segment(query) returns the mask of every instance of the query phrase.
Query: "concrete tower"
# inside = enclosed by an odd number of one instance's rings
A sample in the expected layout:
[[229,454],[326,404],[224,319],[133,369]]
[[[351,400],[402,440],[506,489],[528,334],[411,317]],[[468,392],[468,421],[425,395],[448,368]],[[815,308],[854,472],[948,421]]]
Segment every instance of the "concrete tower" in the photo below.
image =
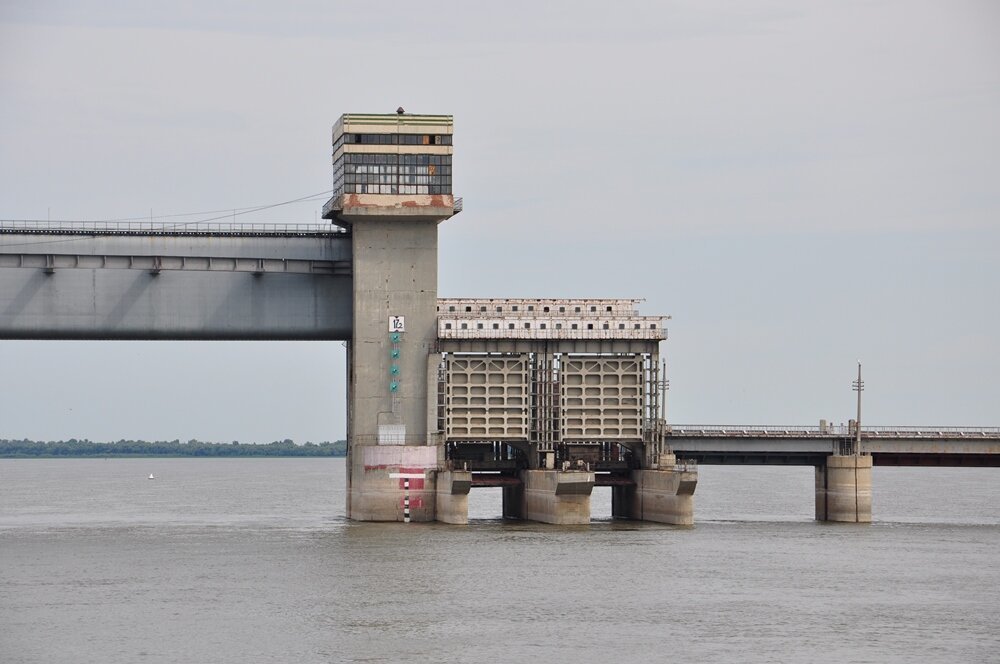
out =
[[437,224],[460,211],[452,192],[453,116],[404,114],[401,109],[397,114],[344,114],[333,127],[333,196],[324,207],[324,217],[351,231],[353,250],[353,332],[348,354],[348,481],[347,514],[350,519],[383,521],[434,520],[434,472],[439,458],[439,443],[428,433],[429,385],[436,385]]

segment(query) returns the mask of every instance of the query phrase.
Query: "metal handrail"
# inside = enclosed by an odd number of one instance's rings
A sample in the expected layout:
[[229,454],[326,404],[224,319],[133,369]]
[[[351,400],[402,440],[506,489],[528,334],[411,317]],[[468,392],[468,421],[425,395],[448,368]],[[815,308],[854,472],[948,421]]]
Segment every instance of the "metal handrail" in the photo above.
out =
[[257,234],[300,234],[321,235],[345,233],[343,229],[328,224],[306,223],[249,223],[241,222],[219,223],[196,222],[192,223],[180,223],[148,221],[92,221],[0,220],[0,232],[51,233],[89,233],[93,232],[112,233],[132,233],[139,232],[153,234],[206,233]]
[[[852,425],[828,425],[824,428],[817,426],[787,425],[709,425],[669,424],[670,430],[674,435],[688,433],[701,433],[727,435],[772,434],[779,435],[839,436],[850,435],[855,431]],[[909,434],[920,436],[963,435],[1000,435],[1000,427],[938,426],[862,426],[862,436],[893,435],[897,436]]]
[[609,340],[662,340],[667,338],[667,328],[649,329],[627,329],[623,330],[615,329],[601,330],[543,329],[534,329],[514,328],[516,329],[480,330],[438,330],[438,339],[443,341],[450,340],[489,340],[493,339],[532,340],[544,339],[571,340],[583,339],[590,340],[596,339]]

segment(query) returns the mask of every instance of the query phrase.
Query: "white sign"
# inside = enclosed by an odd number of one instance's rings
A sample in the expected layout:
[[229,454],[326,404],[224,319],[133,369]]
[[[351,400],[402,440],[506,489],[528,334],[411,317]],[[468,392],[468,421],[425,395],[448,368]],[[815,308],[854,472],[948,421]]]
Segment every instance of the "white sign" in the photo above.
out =
[[404,316],[389,316],[389,332],[405,332],[405,325]]
[[378,445],[405,445],[406,425],[384,424],[378,425]]
[[425,473],[389,473],[389,479],[426,479]]

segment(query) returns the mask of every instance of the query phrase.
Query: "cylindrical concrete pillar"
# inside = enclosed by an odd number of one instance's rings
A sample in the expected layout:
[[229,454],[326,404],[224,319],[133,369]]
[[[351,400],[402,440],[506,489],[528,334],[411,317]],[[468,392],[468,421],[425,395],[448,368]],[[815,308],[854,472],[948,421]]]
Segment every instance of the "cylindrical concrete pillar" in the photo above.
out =
[[816,520],[856,523],[870,523],[872,502],[871,485],[872,456],[832,455],[827,457],[825,465],[817,467],[815,496],[816,504]]

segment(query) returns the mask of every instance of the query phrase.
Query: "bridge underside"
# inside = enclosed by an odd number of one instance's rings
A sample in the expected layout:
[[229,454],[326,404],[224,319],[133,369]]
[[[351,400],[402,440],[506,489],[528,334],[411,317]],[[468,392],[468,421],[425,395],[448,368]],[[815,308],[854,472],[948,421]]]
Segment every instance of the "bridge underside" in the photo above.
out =
[[0,339],[234,340],[347,340],[352,332],[352,289],[350,236],[330,230],[298,234],[174,232],[132,234],[120,232],[66,233],[0,233]]

